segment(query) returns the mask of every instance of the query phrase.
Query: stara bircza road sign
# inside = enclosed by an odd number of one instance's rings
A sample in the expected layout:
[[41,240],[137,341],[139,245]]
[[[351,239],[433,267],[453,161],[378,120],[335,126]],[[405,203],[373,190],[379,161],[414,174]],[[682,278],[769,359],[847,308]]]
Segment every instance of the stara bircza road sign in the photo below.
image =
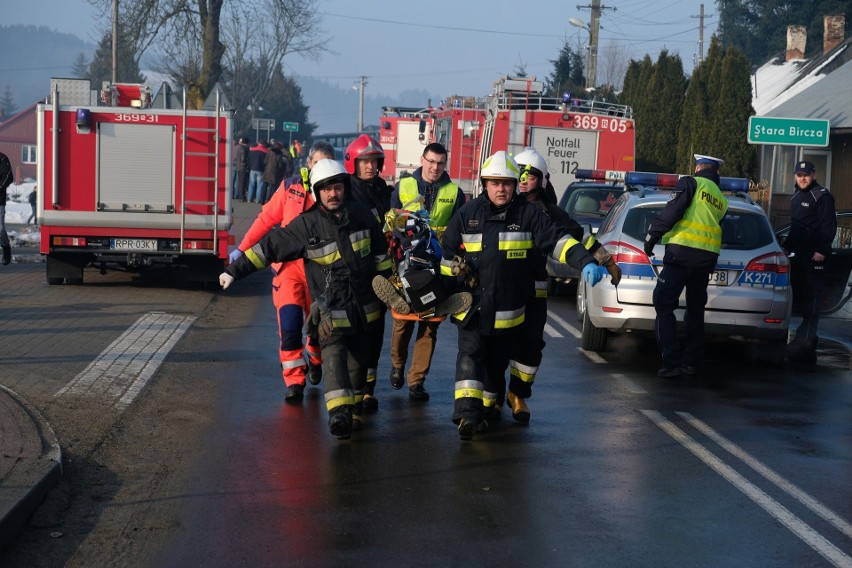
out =
[[828,120],[818,119],[806,119],[771,117],[761,117],[753,116],[749,118],[748,133],[748,143],[753,144],[807,146],[815,146],[824,147],[828,146],[830,125]]

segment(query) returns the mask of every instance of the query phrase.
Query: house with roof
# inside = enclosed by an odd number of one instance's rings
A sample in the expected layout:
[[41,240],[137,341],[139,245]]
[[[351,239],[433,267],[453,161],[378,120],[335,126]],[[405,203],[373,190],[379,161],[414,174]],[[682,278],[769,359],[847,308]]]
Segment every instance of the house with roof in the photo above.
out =
[[770,196],[768,210],[774,226],[781,226],[789,220],[789,203],[793,193],[793,168],[797,161],[808,160],[816,164],[817,180],[832,191],[838,209],[852,209],[852,76],[852,40],[845,38],[845,17],[841,15],[824,17],[824,39],[822,52],[808,59],[804,58],[807,37],[805,26],[789,26],[787,32],[787,48],[785,54],[774,58],[756,70],[752,76],[753,106],[757,116],[829,121],[828,146],[769,144],[757,146],[761,180],[768,182]]

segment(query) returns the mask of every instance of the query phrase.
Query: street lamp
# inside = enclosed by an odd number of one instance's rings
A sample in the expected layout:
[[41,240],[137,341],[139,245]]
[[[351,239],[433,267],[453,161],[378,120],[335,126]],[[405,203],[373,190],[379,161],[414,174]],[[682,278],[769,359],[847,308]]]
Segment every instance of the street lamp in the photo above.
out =
[[573,26],[584,29],[589,33],[589,44],[587,48],[586,79],[586,90],[594,89],[596,80],[596,68],[594,64],[593,59],[596,54],[593,54],[594,43],[592,30],[586,23],[576,18],[570,18],[568,22]]

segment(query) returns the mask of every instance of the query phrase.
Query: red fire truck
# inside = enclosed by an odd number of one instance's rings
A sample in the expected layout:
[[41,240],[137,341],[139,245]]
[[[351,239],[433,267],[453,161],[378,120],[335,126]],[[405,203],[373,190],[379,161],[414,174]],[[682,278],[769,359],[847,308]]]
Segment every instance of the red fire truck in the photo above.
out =
[[381,175],[391,185],[395,184],[404,173],[411,173],[420,166],[420,158],[426,145],[433,141],[432,132],[432,108],[421,109],[409,107],[382,107],[383,113],[380,119],[379,141],[385,153],[385,161]]
[[215,283],[228,257],[229,231],[232,221],[230,192],[232,132],[231,114],[221,109],[217,92],[215,110],[186,110],[185,97],[180,109],[154,108],[146,85],[105,84],[98,98],[87,80],[53,79],[49,104],[38,104],[38,217],[41,223],[41,253],[45,254],[48,284],[82,284],[84,267],[95,266],[103,273],[109,268],[135,271],[172,265],[189,266],[188,281]]
[[477,196],[479,189],[478,170],[482,161],[495,151],[505,150],[515,155],[528,146],[535,148],[547,161],[551,181],[559,197],[573,180],[578,168],[610,170],[633,170],[635,148],[634,125],[630,106],[564,96],[558,99],[542,96],[543,85],[533,77],[525,78],[504,77],[495,82],[493,92],[485,98],[452,97],[433,113],[435,140],[449,149],[448,174],[467,192]]

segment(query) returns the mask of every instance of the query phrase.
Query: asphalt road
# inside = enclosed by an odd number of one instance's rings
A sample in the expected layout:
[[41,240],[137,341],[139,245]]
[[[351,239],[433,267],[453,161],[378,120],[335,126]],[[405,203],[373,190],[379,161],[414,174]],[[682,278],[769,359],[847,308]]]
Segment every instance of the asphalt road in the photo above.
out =
[[[276,356],[275,319],[268,296],[269,274],[261,272],[224,293],[181,288],[175,281],[91,272],[83,286],[46,286],[42,266],[15,263],[0,270],[0,318],[4,326],[3,383],[27,398],[52,424],[64,452],[64,475],[15,544],[0,554],[0,566],[484,566],[852,566],[852,369],[848,347],[825,337],[816,372],[802,372],[779,364],[778,355],[732,342],[712,343],[702,377],[686,381],[663,381],[654,375],[660,361],[652,343],[640,338],[618,338],[601,357],[578,350],[573,302],[567,297],[551,301],[546,354],[531,400],[532,423],[524,428],[507,416],[469,443],[461,443],[451,422],[456,332],[444,323],[427,385],[433,399],[416,405],[388,385],[389,360],[383,359],[379,374],[380,409],[351,440],[340,442],[328,434],[320,387],[310,387],[302,406],[285,405]],[[848,339],[845,320],[824,321],[825,334]]]

